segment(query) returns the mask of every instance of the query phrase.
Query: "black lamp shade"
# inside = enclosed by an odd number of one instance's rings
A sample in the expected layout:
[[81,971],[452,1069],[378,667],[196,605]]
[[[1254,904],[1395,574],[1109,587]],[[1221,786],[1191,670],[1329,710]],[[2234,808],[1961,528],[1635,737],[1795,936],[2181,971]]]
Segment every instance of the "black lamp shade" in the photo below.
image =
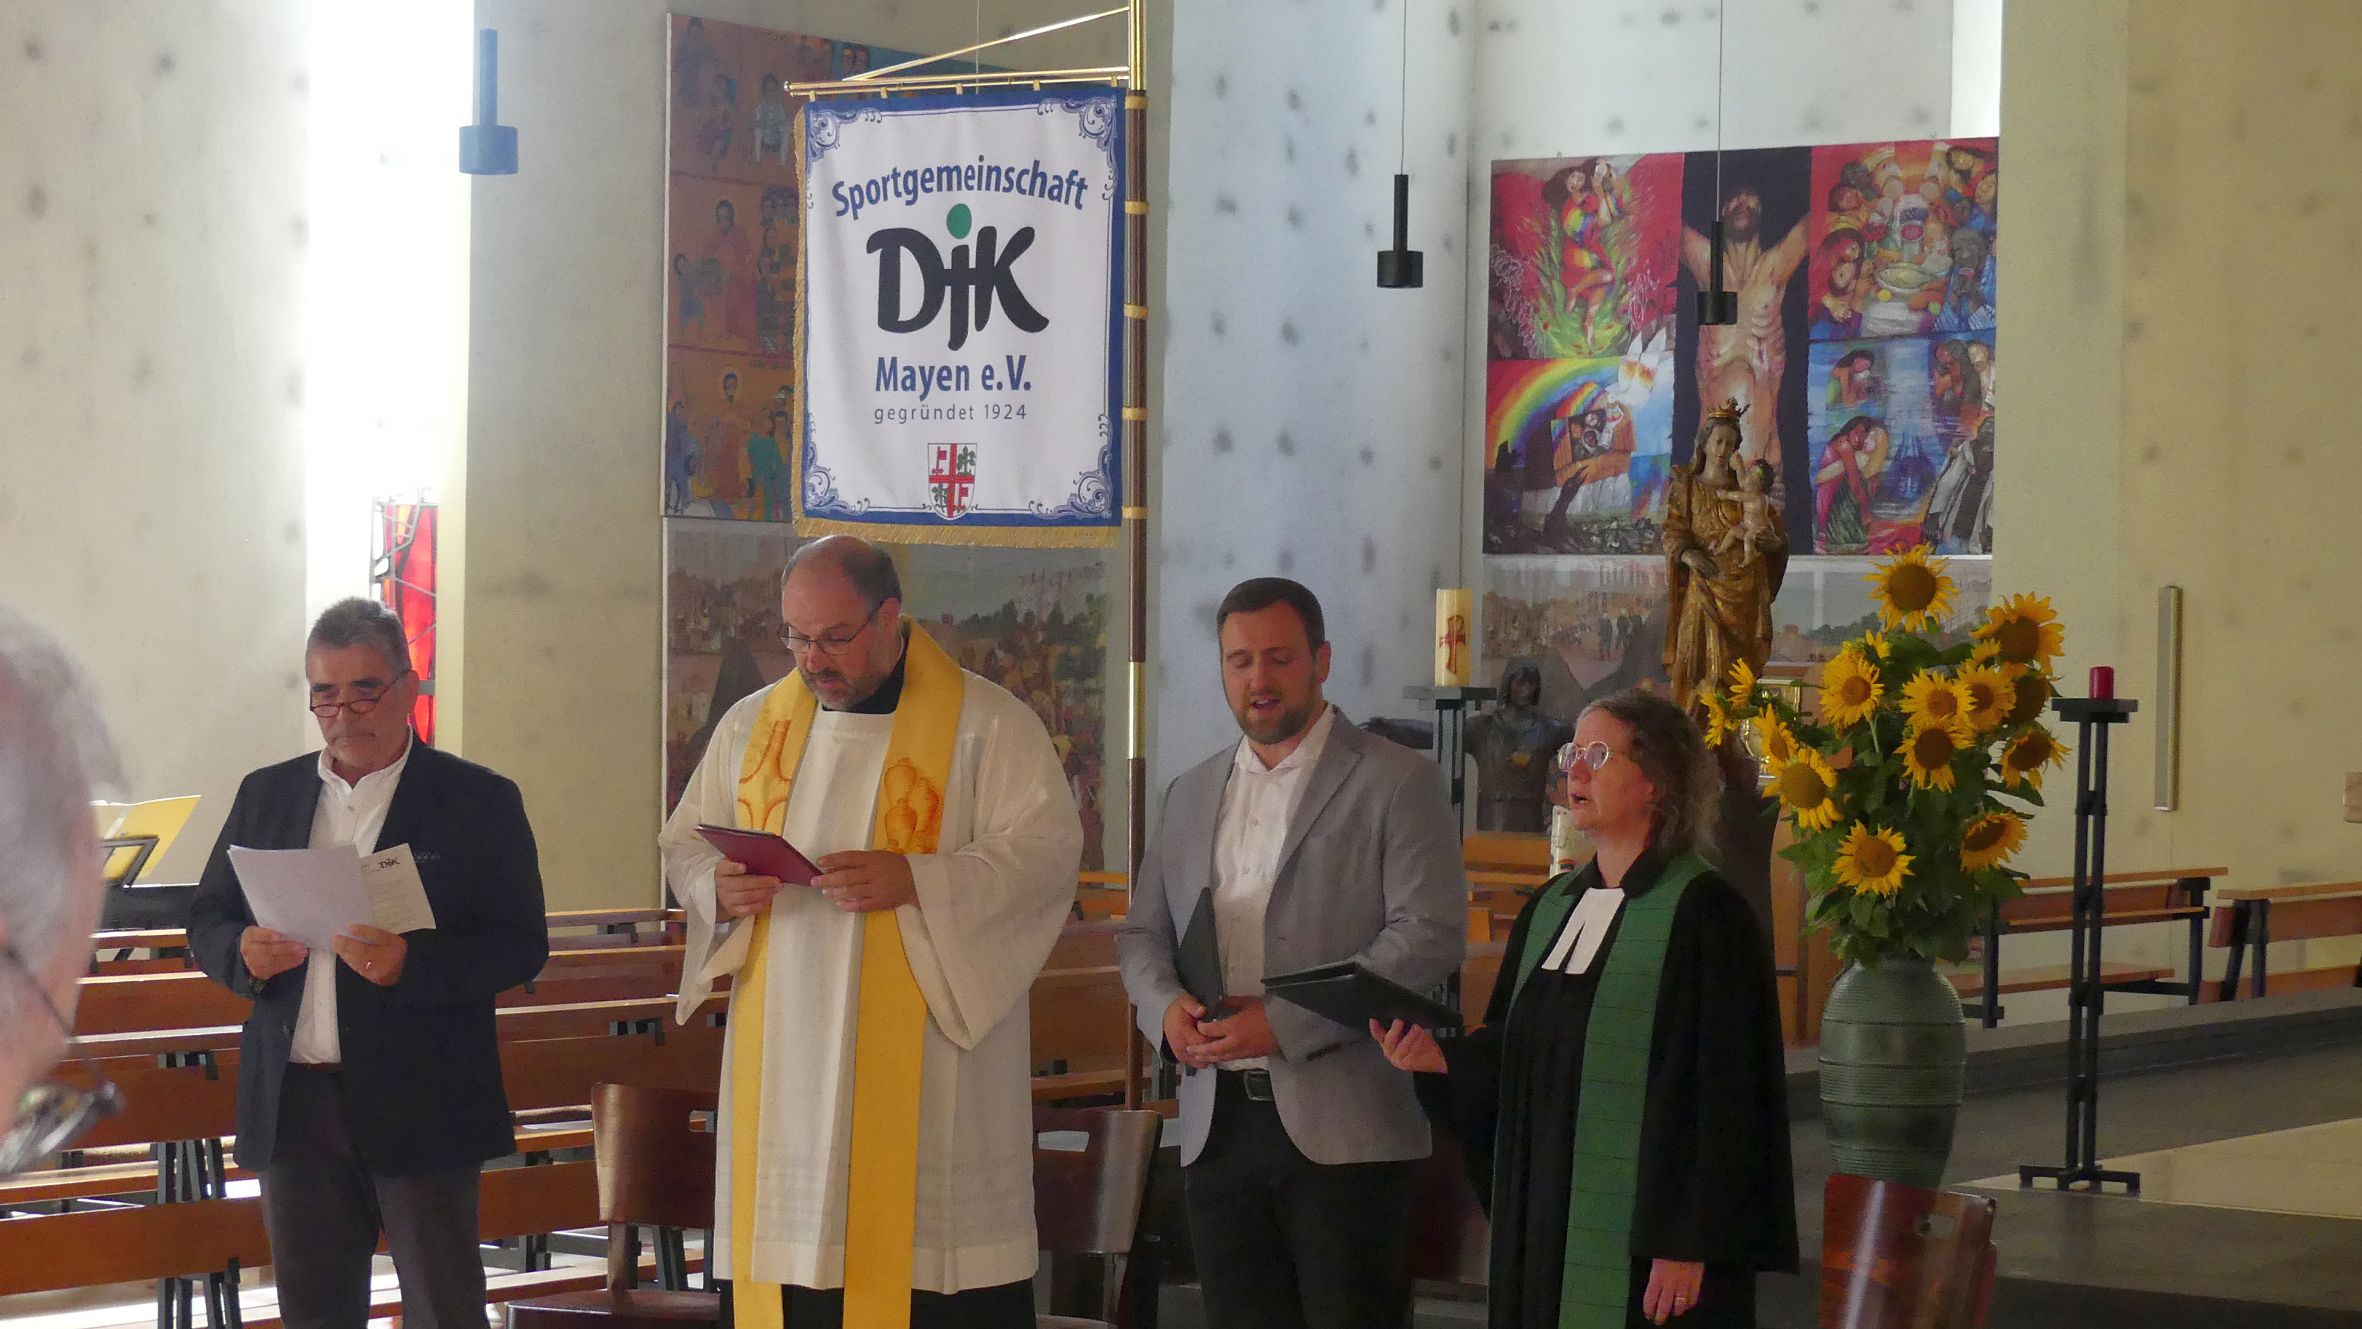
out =
[[1423,252],[1409,249],[1407,244],[1408,174],[1397,173],[1394,178],[1393,246],[1377,254],[1377,285],[1384,289],[1420,288],[1423,284]]

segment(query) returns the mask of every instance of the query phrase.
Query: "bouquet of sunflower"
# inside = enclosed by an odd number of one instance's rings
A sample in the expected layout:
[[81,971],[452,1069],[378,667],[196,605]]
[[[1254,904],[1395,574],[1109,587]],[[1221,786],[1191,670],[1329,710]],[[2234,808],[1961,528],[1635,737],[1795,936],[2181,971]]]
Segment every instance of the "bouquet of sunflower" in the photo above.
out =
[[1970,639],[1945,647],[1922,634],[1950,614],[1955,589],[1943,561],[1923,546],[1896,555],[1869,573],[1881,626],[1844,647],[1821,671],[1817,714],[1808,714],[1759,682],[1743,660],[1732,667],[1726,693],[1702,692],[1710,745],[1740,736],[1761,757],[1796,837],[1785,853],[1805,870],[1810,926],[1828,928],[1839,957],[1868,965],[1908,955],[1945,963],[1961,961],[1993,906],[2018,894],[2021,874],[2005,866],[2026,839],[2026,819],[2041,804],[2042,773],[2060,762],[2067,751],[2041,720],[2056,689],[2052,668],[2063,647],[2063,631],[2046,599],[2017,595],[1991,608]]

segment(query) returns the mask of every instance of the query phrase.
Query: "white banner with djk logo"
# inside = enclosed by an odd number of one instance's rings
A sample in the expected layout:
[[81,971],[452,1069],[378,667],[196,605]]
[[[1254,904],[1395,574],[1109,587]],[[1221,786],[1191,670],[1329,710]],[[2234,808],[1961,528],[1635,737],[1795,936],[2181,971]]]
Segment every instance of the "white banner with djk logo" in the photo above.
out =
[[862,102],[821,100],[804,109],[802,442],[798,452],[798,528],[805,532],[848,531],[881,538],[960,543],[1111,543],[1118,525],[1123,167],[1121,92],[1093,91],[989,91]]

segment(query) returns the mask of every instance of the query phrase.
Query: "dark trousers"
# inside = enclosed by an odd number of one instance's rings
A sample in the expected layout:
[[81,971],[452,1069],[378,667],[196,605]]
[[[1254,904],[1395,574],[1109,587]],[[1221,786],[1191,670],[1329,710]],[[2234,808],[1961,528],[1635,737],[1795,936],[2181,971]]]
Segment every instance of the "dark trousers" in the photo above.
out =
[[[914,1290],[911,1295],[911,1329],[1034,1329],[1036,1321],[1031,1283],[1019,1282],[946,1294]],[[841,1289],[818,1290],[784,1284],[781,1289],[784,1323],[788,1329],[843,1329],[844,1295]],[[728,1280],[720,1284],[722,1291],[721,1329],[734,1329],[734,1289]]]
[[286,1329],[363,1329],[369,1318],[371,1259],[381,1231],[397,1271],[405,1329],[484,1329],[485,1276],[478,1241],[478,1167],[418,1176],[385,1176],[370,1172],[354,1148],[345,1113],[345,1084],[337,1072],[290,1065],[282,1088],[275,1153],[260,1182],[281,1315]]
[[1292,1142],[1273,1102],[1251,1099],[1244,1074],[1220,1072],[1209,1136],[1200,1157],[1184,1170],[1185,1206],[1209,1324],[1224,1329],[1390,1329],[1408,1324],[1410,1281],[1407,1264],[1408,1227],[1417,1170],[1413,1162],[1323,1165],[1310,1162]]

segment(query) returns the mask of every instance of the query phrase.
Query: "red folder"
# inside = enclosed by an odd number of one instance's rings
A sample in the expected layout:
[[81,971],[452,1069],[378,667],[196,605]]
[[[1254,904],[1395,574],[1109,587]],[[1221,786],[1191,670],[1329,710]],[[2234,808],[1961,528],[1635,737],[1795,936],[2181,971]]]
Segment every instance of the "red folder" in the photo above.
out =
[[726,857],[754,873],[775,878],[789,885],[808,885],[821,871],[810,859],[783,837],[766,832],[704,824],[696,826],[696,831]]

